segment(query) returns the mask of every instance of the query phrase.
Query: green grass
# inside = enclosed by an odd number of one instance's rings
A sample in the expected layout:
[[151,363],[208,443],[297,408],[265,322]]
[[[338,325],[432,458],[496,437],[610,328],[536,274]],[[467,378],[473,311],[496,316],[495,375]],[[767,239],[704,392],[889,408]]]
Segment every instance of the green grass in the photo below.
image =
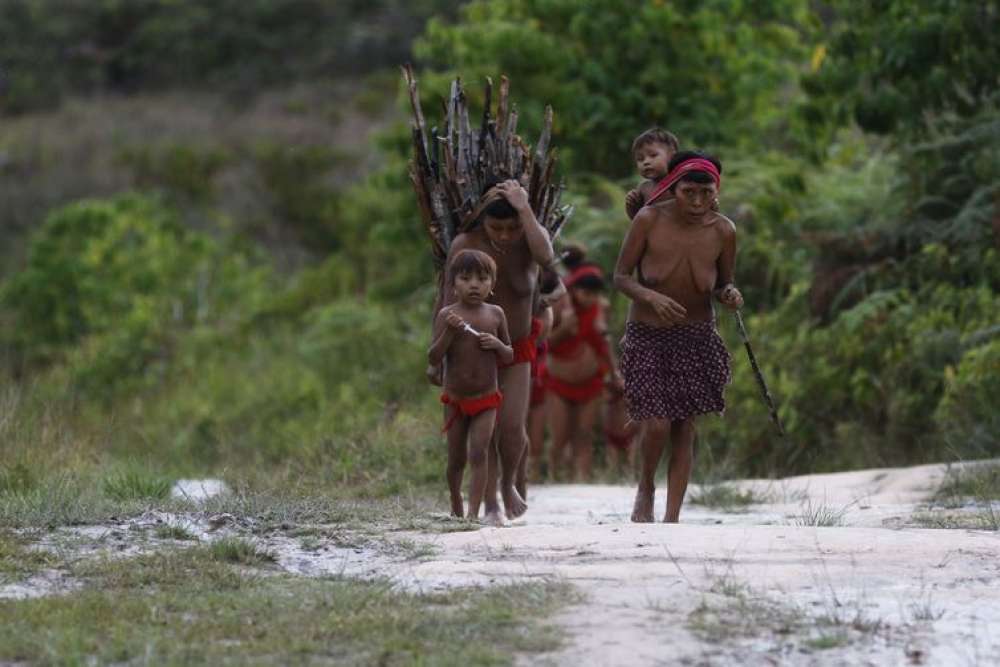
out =
[[224,562],[246,565],[262,565],[276,562],[276,556],[271,552],[258,546],[251,541],[237,537],[226,537],[215,541],[208,547],[211,556],[216,560]]
[[800,506],[801,513],[792,517],[791,524],[798,526],[831,527],[843,526],[845,517],[850,505],[837,508],[823,503],[814,505],[810,499]]
[[690,502],[694,504],[730,512],[740,511],[751,505],[769,502],[769,497],[757,493],[751,489],[741,490],[734,484],[723,482],[710,482],[702,484],[690,495]]
[[154,532],[156,538],[166,540],[191,541],[197,541],[197,536],[183,526],[177,525],[164,525],[156,528]]
[[980,502],[1000,500],[1000,464],[994,463],[970,464],[964,467],[950,467],[941,485],[934,495],[933,499],[939,502],[946,503],[960,502],[969,499]]
[[153,472],[139,469],[132,469],[117,472],[104,479],[103,487],[104,493],[112,499],[122,501],[141,500],[162,500],[169,497],[172,485],[172,481]]
[[31,541],[23,536],[6,531],[0,531],[0,584],[24,578],[43,568],[50,566],[55,562],[55,558],[45,551],[29,548]]
[[931,499],[931,507],[926,511],[916,513],[912,518],[917,525],[929,528],[954,529],[1000,530],[1000,464],[989,462],[949,468],[945,477]]
[[307,579],[282,575],[258,576],[216,559],[211,548],[197,547],[186,550],[145,555],[129,561],[100,560],[75,568],[74,574],[86,581],[83,589],[63,595],[25,601],[0,601],[0,662],[31,662],[65,664],[109,663],[214,664],[478,665],[512,664],[516,653],[538,653],[557,649],[561,640],[552,627],[540,621],[574,598],[567,585],[556,583],[538,583],[420,595],[397,591],[387,584],[334,579]]

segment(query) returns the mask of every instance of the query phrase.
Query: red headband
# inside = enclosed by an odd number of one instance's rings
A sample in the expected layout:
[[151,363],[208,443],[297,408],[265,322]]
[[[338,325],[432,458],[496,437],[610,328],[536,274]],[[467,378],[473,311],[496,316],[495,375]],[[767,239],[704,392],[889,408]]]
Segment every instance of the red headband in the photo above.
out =
[[647,205],[652,203],[666,192],[686,174],[693,171],[707,172],[714,180],[717,188],[721,189],[721,176],[715,164],[705,158],[691,158],[680,163],[658,184],[645,203]]
[[603,280],[603,274],[600,268],[595,265],[587,265],[578,268],[571,272],[564,282],[567,287],[571,287],[584,278],[590,276],[599,278]]

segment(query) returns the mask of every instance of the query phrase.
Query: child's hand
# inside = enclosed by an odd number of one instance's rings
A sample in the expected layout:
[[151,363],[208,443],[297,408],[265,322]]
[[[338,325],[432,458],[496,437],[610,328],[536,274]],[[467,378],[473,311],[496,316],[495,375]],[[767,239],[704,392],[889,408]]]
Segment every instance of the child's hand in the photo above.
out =
[[501,349],[505,345],[495,336],[488,333],[480,333],[479,338],[480,348],[484,350],[494,350]]
[[437,386],[443,386],[443,366],[439,364],[440,365],[429,365],[425,371],[425,375],[431,384]]
[[720,303],[732,310],[738,309],[743,306],[744,301],[740,292],[734,285],[730,284],[716,291],[716,297]]
[[643,198],[639,190],[633,189],[626,194],[625,201],[625,207],[626,213],[630,219],[634,218],[643,205]]
[[445,317],[446,324],[453,330],[462,330],[466,325],[464,320],[454,312],[448,312]]

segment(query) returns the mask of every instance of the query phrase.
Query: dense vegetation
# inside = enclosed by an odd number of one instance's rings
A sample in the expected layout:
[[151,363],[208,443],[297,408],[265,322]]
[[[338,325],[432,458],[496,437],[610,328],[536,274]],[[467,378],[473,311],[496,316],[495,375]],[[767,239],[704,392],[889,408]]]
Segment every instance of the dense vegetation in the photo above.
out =
[[[740,227],[739,281],[747,297],[750,328],[791,437],[776,439],[726,315],[719,321],[735,355],[737,372],[726,417],[704,420],[702,455],[736,474],[782,473],[998,454],[1000,374],[1000,190],[999,43],[986,37],[1000,25],[1000,2],[857,3],[792,1],[642,3],[633,14],[606,0],[508,0],[456,3],[222,2],[77,3],[54,15],[47,0],[15,0],[0,8],[0,64],[11,79],[0,122],[0,191],[9,196],[0,335],[6,369],[0,490],[54,462],[135,458],[177,473],[223,470],[248,475],[281,463],[290,480],[317,474],[335,485],[389,493],[438,479],[441,454],[433,394],[421,380],[433,270],[405,176],[407,136],[393,72],[381,68],[408,50],[411,35],[429,109],[455,73],[474,84],[484,76],[510,75],[529,142],[546,102],[556,106],[563,172],[578,211],[568,231],[609,268],[627,223],[620,202],[633,180],[627,148],[633,136],[655,122],[720,155],[725,163],[723,205]],[[122,121],[118,133],[100,133],[102,112]],[[206,107],[226,121],[202,122],[191,109]],[[367,144],[344,151],[344,142],[370,132]],[[387,13],[406,20],[379,24]]]

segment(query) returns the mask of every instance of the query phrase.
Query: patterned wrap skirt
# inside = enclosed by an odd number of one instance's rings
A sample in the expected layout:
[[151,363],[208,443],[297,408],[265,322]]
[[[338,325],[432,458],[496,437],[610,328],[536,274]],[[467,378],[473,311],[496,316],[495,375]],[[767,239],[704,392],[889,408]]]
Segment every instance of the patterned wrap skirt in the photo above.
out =
[[620,364],[623,375],[629,416],[634,421],[656,418],[677,421],[702,414],[725,411],[724,389],[731,379],[730,356],[712,321],[688,323],[669,327],[655,327],[641,322],[628,322],[622,343]]

